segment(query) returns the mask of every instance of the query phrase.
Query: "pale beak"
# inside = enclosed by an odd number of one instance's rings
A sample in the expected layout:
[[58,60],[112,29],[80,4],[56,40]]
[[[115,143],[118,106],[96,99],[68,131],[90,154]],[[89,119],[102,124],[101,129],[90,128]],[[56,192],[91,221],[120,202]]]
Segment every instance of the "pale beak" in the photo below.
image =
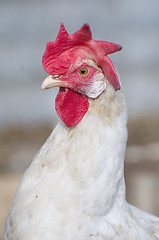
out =
[[43,90],[45,89],[49,89],[55,87],[66,87],[68,86],[68,82],[60,80],[59,78],[58,80],[58,77],[50,75],[46,78],[45,78],[41,86],[42,91]]

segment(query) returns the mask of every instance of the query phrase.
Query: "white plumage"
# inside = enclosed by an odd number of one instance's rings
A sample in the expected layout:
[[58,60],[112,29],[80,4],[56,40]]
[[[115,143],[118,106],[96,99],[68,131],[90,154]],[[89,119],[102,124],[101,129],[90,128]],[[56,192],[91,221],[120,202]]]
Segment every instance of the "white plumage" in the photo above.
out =
[[95,76],[95,79],[98,75],[104,86],[96,98],[88,98],[89,104],[88,110],[81,121],[73,127],[68,128],[61,121],[56,127],[46,142],[35,157],[32,163],[25,173],[18,188],[7,219],[4,235],[4,240],[111,240],[155,240],[159,239],[159,218],[143,212],[127,203],[125,199],[124,162],[124,157],[127,138],[127,109],[124,95],[122,90],[116,92],[106,77],[101,78],[101,69],[93,62],[89,61],[89,65],[99,71]]
[[90,106],[88,112],[80,123],[75,127],[71,129],[67,128],[63,123],[59,123],[51,135],[43,146],[26,172],[19,186],[12,205],[7,221],[5,231],[4,240],[34,240],[36,239],[41,240],[45,239],[50,240],[84,240],[88,239],[101,240],[114,239],[129,240],[145,239],[143,240],[159,239],[159,219],[141,211],[127,203],[125,199],[125,185],[123,171],[125,146],[127,139],[127,131],[126,127],[127,119],[127,113],[125,99],[122,91],[115,92],[111,86],[107,81],[107,90],[96,100],[90,100]]

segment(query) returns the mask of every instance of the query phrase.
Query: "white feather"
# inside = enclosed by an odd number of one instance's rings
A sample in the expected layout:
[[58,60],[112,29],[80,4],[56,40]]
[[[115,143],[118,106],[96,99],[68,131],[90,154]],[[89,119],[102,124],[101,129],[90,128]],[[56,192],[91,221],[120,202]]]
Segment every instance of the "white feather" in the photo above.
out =
[[124,157],[127,138],[127,131],[126,127],[127,119],[127,112],[125,100],[122,91],[115,92],[108,82],[106,89],[97,99],[89,101],[90,106],[87,113],[80,123],[70,129],[65,127],[63,123],[59,123],[37,155],[23,177],[17,191],[8,216],[5,229],[4,240],[63,240],[127,240],[135,240],[140,239],[144,240],[159,239],[159,219],[143,212],[129,205],[125,200],[124,163]]

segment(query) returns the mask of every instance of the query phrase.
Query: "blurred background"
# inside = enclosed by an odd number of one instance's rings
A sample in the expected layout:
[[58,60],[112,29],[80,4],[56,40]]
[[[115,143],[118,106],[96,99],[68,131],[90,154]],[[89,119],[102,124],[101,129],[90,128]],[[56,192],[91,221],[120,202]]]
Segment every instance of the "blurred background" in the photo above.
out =
[[120,43],[123,47],[123,51],[110,56],[118,70],[123,84],[127,100],[129,112],[129,118],[128,125],[129,137],[125,160],[125,173],[127,189],[127,201],[144,210],[159,216],[159,95],[158,91],[159,85],[159,0],[82,0],[78,1],[68,0],[44,0],[46,1],[38,0],[0,0],[0,238],[1,240],[5,219],[18,183],[26,168],[28,167],[34,156],[51,132],[58,120],[54,108],[54,99],[58,89],[53,89],[46,91],[41,91],[41,84],[43,80],[47,75],[42,68],[41,59],[45,49],[46,42],[55,40],[59,29],[60,23],[63,22],[68,32],[72,33],[79,29],[85,21],[90,24],[94,39],[111,41],[116,43]]

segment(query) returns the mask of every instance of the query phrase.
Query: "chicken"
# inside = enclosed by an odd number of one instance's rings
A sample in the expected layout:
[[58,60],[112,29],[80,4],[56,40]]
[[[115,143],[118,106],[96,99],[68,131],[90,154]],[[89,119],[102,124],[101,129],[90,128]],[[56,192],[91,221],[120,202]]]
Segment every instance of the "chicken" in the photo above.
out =
[[73,34],[68,34],[62,23],[57,38],[54,42],[48,42],[42,60],[44,69],[51,75],[43,81],[42,89],[48,89],[54,87],[60,87],[55,102],[55,108],[58,115],[61,120],[35,157],[32,163],[25,173],[19,185],[6,222],[4,240],[77,240],[135,240],[139,239],[146,240],[159,239],[159,218],[144,212],[128,204],[125,199],[124,162],[124,157],[127,138],[127,108],[124,95],[118,75],[112,62],[107,55],[121,50],[121,46],[110,42],[93,40],[89,24],[84,24],[81,29]]

